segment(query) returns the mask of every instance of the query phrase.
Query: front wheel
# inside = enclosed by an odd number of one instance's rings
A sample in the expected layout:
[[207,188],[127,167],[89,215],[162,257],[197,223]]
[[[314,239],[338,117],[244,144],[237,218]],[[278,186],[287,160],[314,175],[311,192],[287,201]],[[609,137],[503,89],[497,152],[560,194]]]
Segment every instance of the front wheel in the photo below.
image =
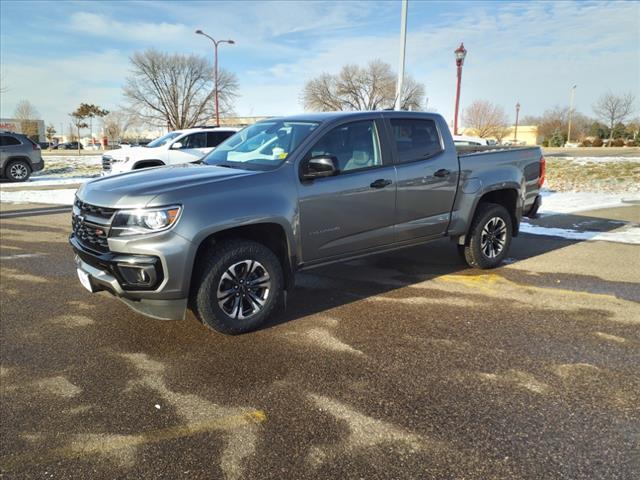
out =
[[195,294],[196,313],[206,326],[225,334],[240,334],[256,329],[268,319],[278,304],[283,292],[283,274],[280,262],[274,253],[268,248],[256,242],[245,240],[225,240],[214,246],[206,256]]
[[501,205],[489,203],[483,203],[478,208],[464,246],[460,246],[460,252],[464,257],[468,265],[475,268],[486,269],[494,268],[500,264],[507,254],[511,242],[513,229],[511,217],[506,208]]

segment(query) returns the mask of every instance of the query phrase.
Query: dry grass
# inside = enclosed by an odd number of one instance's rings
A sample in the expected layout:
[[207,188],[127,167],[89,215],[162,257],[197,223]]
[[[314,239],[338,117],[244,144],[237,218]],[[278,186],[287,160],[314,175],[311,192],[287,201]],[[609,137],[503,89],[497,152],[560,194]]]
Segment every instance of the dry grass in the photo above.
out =
[[640,192],[640,162],[626,161],[622,160],[613,162],[578,162],[561,158],[548,157],[547,162],[547,175],[546,188],[557,191],[587,191],[616,193],[621,192]]

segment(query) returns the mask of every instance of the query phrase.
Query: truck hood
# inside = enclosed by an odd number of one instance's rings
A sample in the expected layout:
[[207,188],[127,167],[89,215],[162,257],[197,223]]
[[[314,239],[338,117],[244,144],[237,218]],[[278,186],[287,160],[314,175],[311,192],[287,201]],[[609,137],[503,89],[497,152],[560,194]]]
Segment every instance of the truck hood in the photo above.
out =
[[243,176],[254,175],[261,172],[198,164],[181,164],[173,166],[150,168],[103,177],[87,182],[78,189],[77,196],[84,202],[95,205],[114,208],[140,208],[145,206],[154,198],[159,195],[207,184],[211,184]]

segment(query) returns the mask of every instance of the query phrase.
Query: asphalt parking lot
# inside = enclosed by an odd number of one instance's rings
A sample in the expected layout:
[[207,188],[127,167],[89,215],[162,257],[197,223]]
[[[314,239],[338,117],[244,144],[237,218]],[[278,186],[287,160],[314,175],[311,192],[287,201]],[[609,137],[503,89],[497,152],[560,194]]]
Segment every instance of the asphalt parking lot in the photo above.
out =
[[[467,269],[448,240],[299,274],[286,310],[263,330],[234,338],[211,332],[192,317],[184,321],[166,322],[141,317],[107,294],[91,295],[78,284],[68,239],[69,213],[34,214],[3,217],[0,230],[1,364],[0,463],[3,478],[146,478],[303,479],[307,478],[480,479],[631,479],[640,477],[640,245],[598,241],[573,241],[545,236],[523,235],[514,241],[508,264],[489,273]],[[640,204],[553,218],[554,225],[589,223],[591,229],[611,230],[629,222],[640,223]],[[35,209],[36,205],[2,205],[2,211]]]

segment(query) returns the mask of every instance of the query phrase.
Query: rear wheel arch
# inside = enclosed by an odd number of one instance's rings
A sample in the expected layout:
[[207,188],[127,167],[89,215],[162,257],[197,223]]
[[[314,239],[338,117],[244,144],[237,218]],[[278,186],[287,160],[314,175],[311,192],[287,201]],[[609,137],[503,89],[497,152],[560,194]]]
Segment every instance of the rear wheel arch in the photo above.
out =
[[514,188],[506,188],[504,189],[500,189],[492,190],[483,194],[478,201],[473,211],[473,215],[469,219],[466,233],[469,234],[473,221],[482,205],[488,203],[502,205],[510,214],[513,231],[512,235],[517,236],[519,232],[520,219],[517,211],[518,207],[518,190]]

